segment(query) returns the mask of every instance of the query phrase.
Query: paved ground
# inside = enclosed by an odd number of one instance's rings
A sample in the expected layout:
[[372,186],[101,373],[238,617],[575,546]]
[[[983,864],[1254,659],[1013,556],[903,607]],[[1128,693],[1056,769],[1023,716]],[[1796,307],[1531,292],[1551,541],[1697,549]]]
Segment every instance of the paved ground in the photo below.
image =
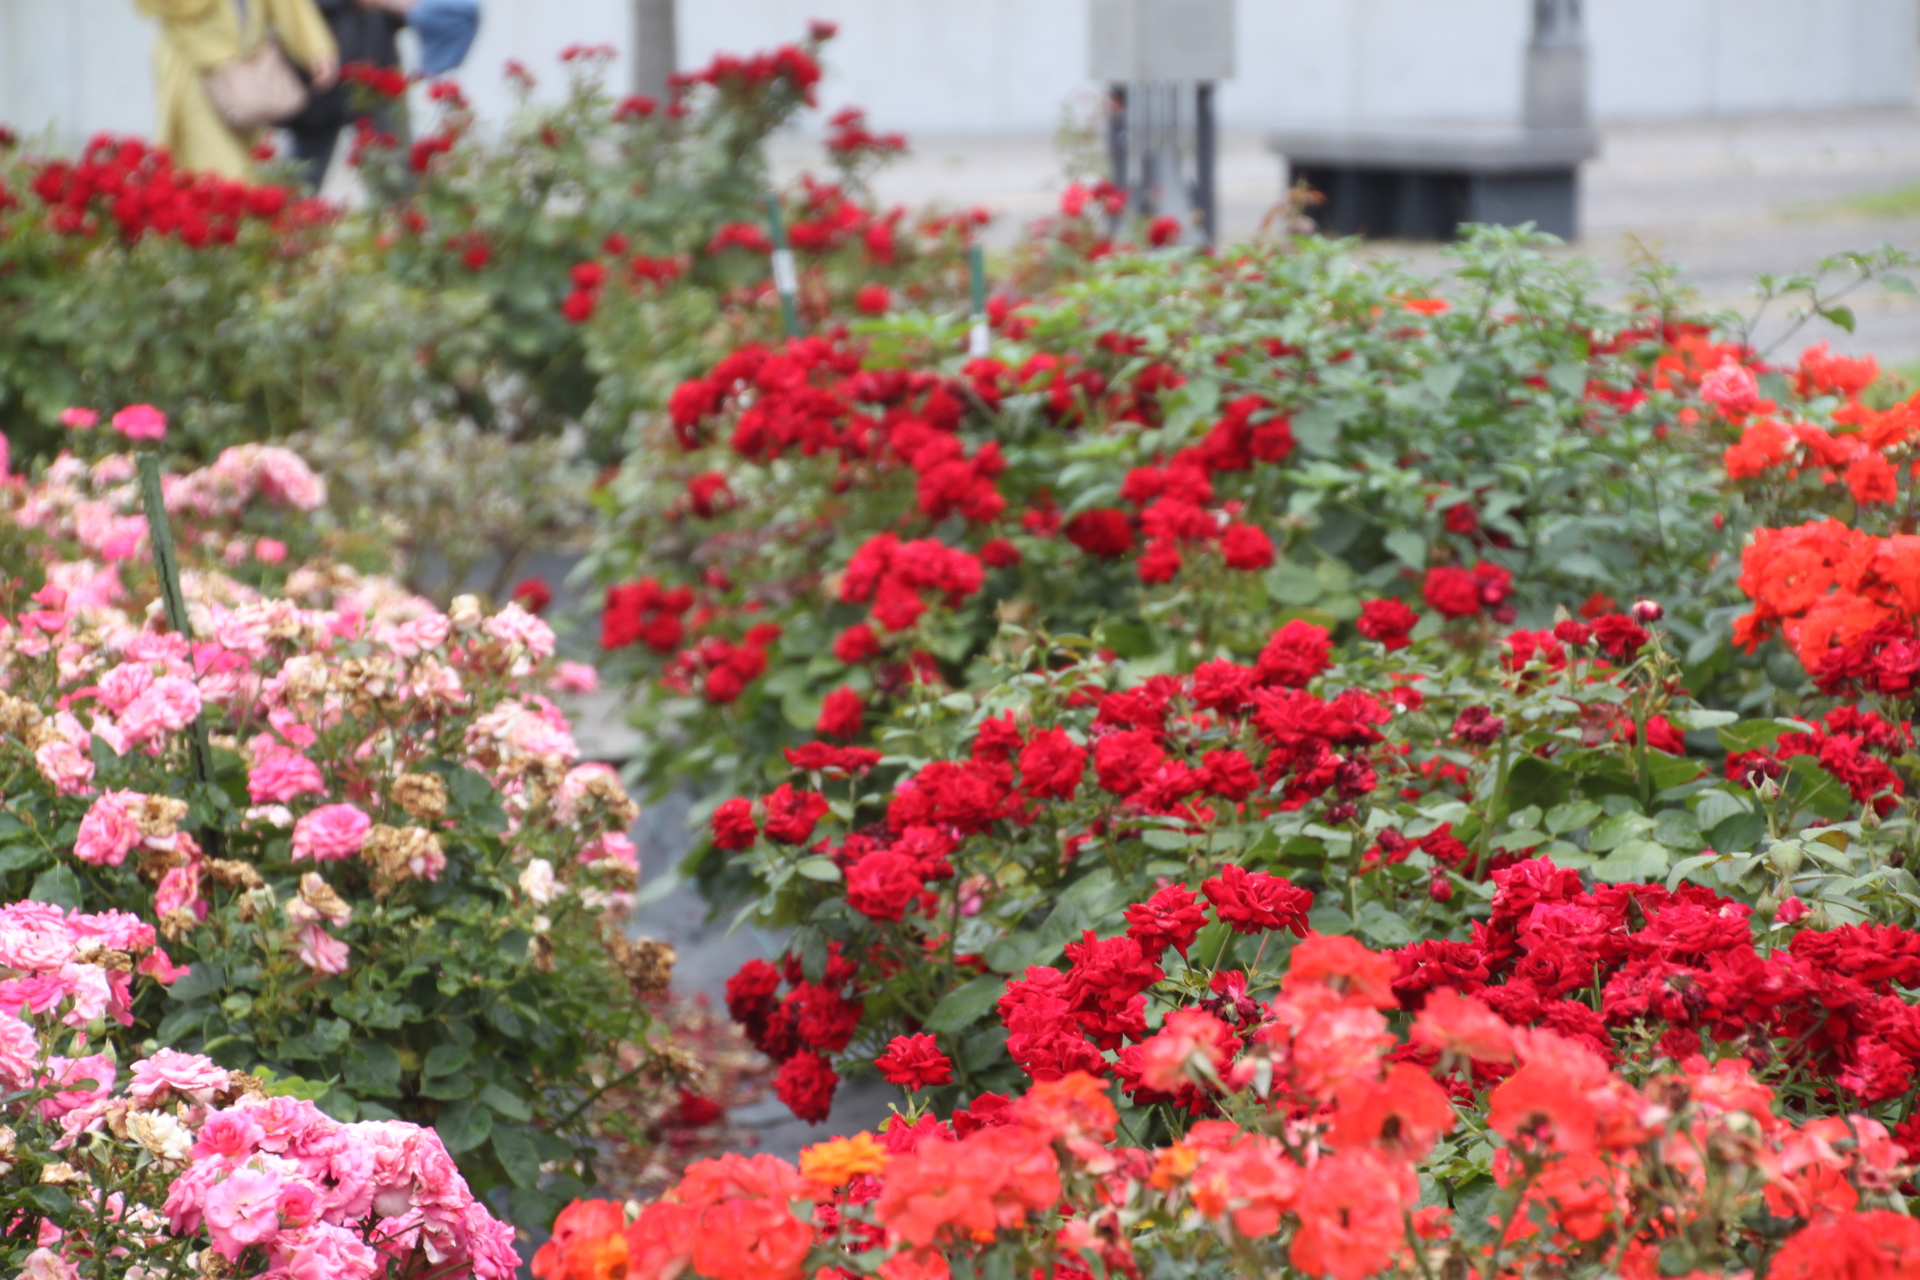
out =
[[[1623,280],[1636,259],[1647,252],[1680,264],[1708,304],[1737,308],[1749,304],[1756,274],[1807,271],[1820,255],[1889,243],[1920,252],[1920,216],[1874,217],[1847,210],[1846,199],[1920,183],[1920,109],[1611,126],[1604,131],[1603,154],[1584,174],[1582,242],[1568,251],[1593,257],[1608,276]],[[908,204],[984,205],[999,215],[990,238],[1009,243],[1027,221],[1053,211],[1065,182],[1056,145],[1048,138],[921,140],[909,157],[883,173],[876,185],[881,198]],[[1283,190],[1281,167],[1256,134],[1239,133],[1223,138],[1219,168],[1223,231],[1229,240],[1256,235]],[[1859,332],[1822,332],[1837,350],[1877,353],[1889,365],[1920,362],[1920,299],[1877,291],[1858,300]],[[1370,250],[1427,265],[1438,262],[1438,251],[1428,246],[1379,243]],[[775,163],[790,174],[816,153],[796,140],[782,140]]]

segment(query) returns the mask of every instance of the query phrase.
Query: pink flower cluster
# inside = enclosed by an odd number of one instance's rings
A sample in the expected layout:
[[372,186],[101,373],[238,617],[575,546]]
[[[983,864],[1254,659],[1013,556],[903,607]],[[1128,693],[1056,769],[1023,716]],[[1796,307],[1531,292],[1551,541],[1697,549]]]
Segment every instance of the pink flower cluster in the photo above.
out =
[[[169,1189],[163,1210],[175,1234],[205,1232],[215,1250],[232,1262],[254,1246],[265,1250],[269,1273],[301,1280],[368,1280],[419,1251],[435,1274],[506,1280],[519,1268],[512,1227],[496,1220],[474,1197],[434,1131],[394,1120],[340,1124],[303,1099],[248,1094],[200,1119],[188,1166]],[[176,1054],[153,1101],[177,1092],[190,1100],[204,1060]],[[185,1072],[189,1090],[175,1089],[172,1077]]]

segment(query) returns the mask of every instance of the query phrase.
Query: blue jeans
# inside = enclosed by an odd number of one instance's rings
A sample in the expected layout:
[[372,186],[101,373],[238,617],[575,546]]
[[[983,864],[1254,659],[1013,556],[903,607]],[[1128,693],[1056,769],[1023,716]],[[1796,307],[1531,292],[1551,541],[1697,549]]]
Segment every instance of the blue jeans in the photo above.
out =
[[479,0],[418,0],[406,19],[417,33],[422,47],[421,73],[429,78],[443,75],[458,67],[465,59],[477,34],[480,19]]

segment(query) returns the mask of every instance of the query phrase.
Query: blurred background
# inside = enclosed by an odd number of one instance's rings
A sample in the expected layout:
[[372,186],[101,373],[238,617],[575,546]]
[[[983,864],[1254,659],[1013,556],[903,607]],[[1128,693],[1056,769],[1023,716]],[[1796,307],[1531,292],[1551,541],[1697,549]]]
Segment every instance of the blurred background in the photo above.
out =
[[[1801,269],[1823,252],[1913,241],[1920,228],[1920,5],[1914,0],[1590,0],[1573,4],[1586,45],[1586,105],[1598,153],[1579,170],[1579,247],[1617,276],[1649,253],[1680,262],[1709,301],[1731,305],[1747,297],[1757,272]],[[668,68],[701,66],[716,52],[764,49],[795,38],[812,18],[837,22],[819,111],[801,128],[818,133],[836,108],[862,105],[874,128],[906,132],[913,151],[878,179],[882,199],[986,207],[997,215],[988,241],[1009,242],[1024,221],[1053,209],[1067,178],[1061,147],[1100,156],[1106,93],[1091,71],[1092,0],[548,0],[487,0],[479,42],[459,78],[484,118],[500,119],[512,106],[500,69],[516,58],[545,78],[536,94],[558,92],[557,53],[577,42],[614,46],[613,87],[657,91]],[[1271,143],[1276,130],[1501,129],[1521,120],[1529,45],[1551,0],[1240,0],[1231,5],[1231,72],[1216,87],[1218,233],[1229,240],[1253,234],[1278,203],[1290,175]],[[71,145],[100,130],[147,135],[153,118],[148,25],[129,0],[0,0],[0,122]],[[1861,308],[1858,333],[1834,342],[1897,363],[1920,360],[1920,303],[1888,293]],[[776,148],[775,166],[790,175],[811,152],[812,139],[795,135]],[[350,196],[351,175],[338,165],[328,194]],[[1436,250],[1392,243],[1382,250],[1420,257]]]

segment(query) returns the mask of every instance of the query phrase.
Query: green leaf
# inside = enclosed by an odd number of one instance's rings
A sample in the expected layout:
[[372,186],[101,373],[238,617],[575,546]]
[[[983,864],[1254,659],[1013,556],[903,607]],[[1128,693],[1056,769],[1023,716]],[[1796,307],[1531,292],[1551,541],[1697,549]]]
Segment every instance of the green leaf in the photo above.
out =
[[1509,804],[1516,808],[1535,806],[1543,808],[1554,807],[1564,801],[1573,784],[1567,773],[1537,756],[1525,755],[1515,762],[1508,773],[1507,796]]
[[532,1187],[538,1182],[540,1175],[540,1159],[532,1139],[523,1128],[509,1126],[496,1126],[490,1135],[493,1150],[515,1185],[519,1187]]
[[1546,379],[1552,387],[1568,398],[1579,399],[1584,397],[1589,374],[1588,364],[1582,361],[1568,361],[1554,364],[1547,372]]
[[1647,767],[1654,791],[1658,793],[1691,781],[1701,775],[1705,768],[1699,761],[1683,756],[1669,755],[1663,752],[1649,752]]
[[1917,292],[1914,284],[1908,277],[1896,274],[1889,274],[1881,278],[1882,287],[1889,291],[1914,296]]
[[1354,922],[1354,929],[1377,947],[1399,947],[1410,943],[1414,937],[1412,928],[1404,918],[1378,901],[1369,901],[1361,904]]
[[383,1097],[398,1096],[403,1065],[394,1049],[382,1041],[363,1039],[349,1046],[342,1075],[344,1085],[355,1093]]
[[1444,405],[1451,400],[1465,372],[1465,366],[1455,361],[1431,364],[1421,381],[1436,405]]
[[1736,712],[1690,707],[1691,708],[1670,709],[1665,713],[1670,722],[1680,729],[1689,731],[1716,728],[1731,725],[1739,720]]
[[1144,843],[1157,850],[1172,852],[1185,850],[1192,842],[1192,836],[1186,832],[1161,828],[1149,828],[1142,833],[1141,838]]
[[1665,877],[1669,868],[1669,852],[1664,846],[1649,840],[1628,840],[1590,868],[1596,880],[1612,883],[1659,880]]
[[1422,569],[1426,566],[1427,554],[1427,541],[1418,533],[1409,529],[1398,529],[1388,534],[1384,540],[1386,548],[1407,566],[1416,569]]
[[796,866],[795,870],[802,878],[825,883],[838,883],[842,877],[840,869],[830,859],[823,857],[812,857],[801,860]]
[[456,1101],[444,1108],[434,1126],[449,1154],[457,1155],[477,1147],[490,1136],[493,1126],[493,1112],[472,1102]]
[[497,1085],[489,1084],[480,1089],[477,1100],[501,1116],[524,1123],[531,1122],[531,1110],[525,1101],[511,1092]]
[[1319,457],[1327,457],[1333,454],[1338,442],[1341,428],[1349,415],[1347,405],[1336,401],[1325,401],[1304,409],[1293,415],[1291,422],[1292,433],[1304,452]]
[[1547,831],[1552,834],[1560,835],[1589,825],[1604,812],[1600,806],[1588,801],[1579,801],[1557,805],[1545,815],[1544,822]]
[[1762,750],[1771,746],[1780,736],[1790,731],[1786,725],[1774,720],[1755,720],[1736,723],[1719,728],[1717,734],[1722,747],[1729,752]]
[[0,850],[0,874],[33,868],[46,862],[53,856],[50,852],[37,846],[22,843],[8,846]]
[[1843,306],[1816,308],[1819,315],[1851,334],[1856,330],[1856,317],[1851,308]]
[[82,896],[81,886],[73,871],[62,863],[46,869],[36,877],[27,895],[30,900],[57,905],[70,910],[76,910],[81,906]]
[[73,1206],[70,1196],[58,1187],[44,1184],[38,1184],[25,1189],[25,1194],[42,1214],[58,1222],[63,1222],[72,1214]]
[[1789,764],[1791,793],[1798,804],[1829,820],[1844,819],[1853,809],[1853,799],[1848,789],[1819,763],[1816,757],[1805,755],[1791,757]]
[[468,1049],[454,1044],[440,1044],[431,1049],[424,1058],[423,1075],[428,1078],[449,1075],[466,1067],[470,1060]]
[[925,1021],[924,1028],[930,1032],[950,1034],[958,1032],[983,1018],[1006,990],[1005,979],[988,975],[975,978],[950,992],[937,1004]]
[[1706,834],[1707,844],[1718,853],[1737,853],[1753,851],[1767,832],[1767,821],[1765,815],[1756,811],[1745,811],[1728,816],[1714,825]]

